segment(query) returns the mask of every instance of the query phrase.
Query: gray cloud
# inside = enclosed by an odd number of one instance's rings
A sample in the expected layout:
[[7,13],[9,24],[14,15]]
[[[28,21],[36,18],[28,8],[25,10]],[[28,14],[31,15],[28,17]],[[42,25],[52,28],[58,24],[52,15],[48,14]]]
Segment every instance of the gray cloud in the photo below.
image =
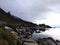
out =
[[[46,19],[47,16],[46,13],[51,12],[51,11],[59,12],[60,11],[60,6],[59,5],[60,5],[60,0],[0,0],[0,7],[6,11],[7,11],[7,12],[10,11],[13,15],[17,16],[25,20],[27,20],[27,21],[31,21],[33,22],[37,20],[40,20],[40,19]],[[59,7],[59,8],[58,7]],[[58,9],[57,8],[58,8]]]

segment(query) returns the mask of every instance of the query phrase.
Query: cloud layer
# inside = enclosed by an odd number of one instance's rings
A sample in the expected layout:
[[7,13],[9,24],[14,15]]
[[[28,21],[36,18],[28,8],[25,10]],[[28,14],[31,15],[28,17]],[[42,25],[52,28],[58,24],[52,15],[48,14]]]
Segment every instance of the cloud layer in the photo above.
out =
[[[19,17],[25,20],[35,22],[38,20],[39,21],[44,19],[45,20],[49,19],[47,17],[49,16],[50,12],[56,13],[60,13],[60,5],[59,7],[60,3],[60,0],[0,0],[0,7],[6,11],[8,12],[9,11],[14,15]],[[51,15],[52,15],[52,14],[51,13]]]

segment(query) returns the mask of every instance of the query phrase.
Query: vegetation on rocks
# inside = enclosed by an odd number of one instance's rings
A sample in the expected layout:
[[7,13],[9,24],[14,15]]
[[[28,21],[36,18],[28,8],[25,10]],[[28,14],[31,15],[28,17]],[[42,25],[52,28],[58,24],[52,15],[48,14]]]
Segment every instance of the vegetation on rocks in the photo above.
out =
[[[18,28],[23,27],[33,27],[37,26],[37,25],[31,22],[25,21],[17,17],[10,14],[10,12],[6,13],[8,12],[6,12],[0,8],[0,45],[21,45],[21,41],[20,38],[23,37],[17,34],[18,33],[16,29],[16,28],[20,27]],[[5,26],[12,28],[12,29],[13,30],[11,31],[11,29],[9,30],[10,29],[5,29]],[[16,33],[15,33],[14,33],[15,31]],[[13,32],[12,34],[12,32],[13,31]]]
[[[40,45],[44,44],[45,40],[44,39],[39,40],[37,42],[33,40],[28,40],[31,37],[31,34],[33,34],[34,31],[36,30],[36,28],[34,28],[34,27],[38,27],[39,26],[39,27],[48,27],[48,28],[52,28],[49,26],[48,25],[46,26],[45,24],[39,24],[38,26],[37,24],[31,22],[26,21],[19,18],[15,16],[11,15],[11,13],[9,12],[7,13],[7,12],[5,12],[4,10],[1,9],[0,7],[0,45],[22,45],[23,41],[25,45],[33,44],[32,45],[34,44],[34,45],[38,45],[39,43]],[[25,39],[24,41],[22,40]],[[11,28],[9,29],[9,28]],[[33,27],[33,28],[32,27]],[[27,40],[26,40],[27,39]],[[41,43],[41,44],[40,43]]]
[[2,27],[0,27],[0,45],[18,45],[18,38],[17,40],[16,36],[13,35],[10,31],[6,30]]

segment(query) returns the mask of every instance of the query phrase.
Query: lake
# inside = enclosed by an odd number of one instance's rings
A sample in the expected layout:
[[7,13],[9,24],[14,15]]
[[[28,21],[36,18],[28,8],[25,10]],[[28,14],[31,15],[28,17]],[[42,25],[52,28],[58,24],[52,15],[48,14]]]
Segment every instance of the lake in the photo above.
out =
[[44,38],[51,37],[56,40],[60,40],[60,28],[50,28],[52,29],[48,29],[44,32],[38,33],[34,32],[32,36],[32,39],[37,40],[39,38]]

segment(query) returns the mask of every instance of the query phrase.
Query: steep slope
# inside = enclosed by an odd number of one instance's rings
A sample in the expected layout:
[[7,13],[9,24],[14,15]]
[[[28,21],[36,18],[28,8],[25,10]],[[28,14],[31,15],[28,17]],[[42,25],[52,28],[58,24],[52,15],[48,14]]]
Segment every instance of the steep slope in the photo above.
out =
[[37,25],[31,22],[25,21],[20,18],[17,17],[10,14],[10,12],[6,13],[5,11],[0,8],[0,21],[6,22],[6,24],[12,24],[10,25],[14,24],[12,25],[18,25],[16,24],[23,26],[30,26],[28,27],[33,26],[37,26]]
[[[14,31],[15,32],[16,30],[13,29],[12,31],[10,30],[9,29],[7,30],[7,29],[3,28],[8,25],[8,26],[13,26],[13,28],[17,28],[17,26],[22,26],[25,27],[28,26],[28,27],[38,26],[37,25],[31,22],[25,21],[21,19],[10,14],[10,12],[6,13],[5,11],[0,8],[0,45],[21,45],[20,39],[22,37],[18,36],[18,33],[16,32],[16,33],[12,33]],[[17,33],[17,34],[16,33]]]

